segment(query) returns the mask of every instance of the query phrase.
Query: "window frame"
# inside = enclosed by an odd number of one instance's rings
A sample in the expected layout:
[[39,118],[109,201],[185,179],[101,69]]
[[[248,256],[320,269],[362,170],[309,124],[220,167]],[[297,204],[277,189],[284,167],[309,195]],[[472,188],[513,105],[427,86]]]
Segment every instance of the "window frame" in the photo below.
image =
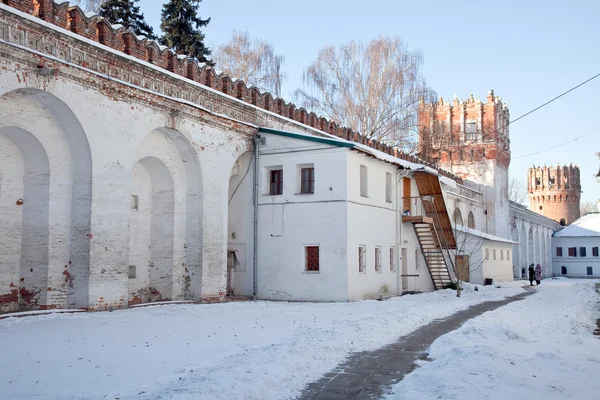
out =
[[375,246],[374,250],[375,250],[374,254],[375,258],[374,267],[376,273],[381,273],[382,271],[382,247],[380,246]]
[[359,167],[360,172],[359,173],[360,196],[363,197],[369,197],[368,194],[368,167],[362,164]]
[[569,247],[568,250],[568,256],[571,257],[577,257],[577,247]]
[[493,261],[496,261],[497,258],[496,249],[492,249],[492,253]]
[[392,203],[393,201],[393,186],[392,181],[393,183],[392,177],[392,173],[388,172],[386,172],[386,194],[385,192],[386,198],[386,202],[388,203]]
[[[275,196],[276,195],[283,195],[283,168],[278,168],[276,169],[269,169],[269,195]],[[279,182],[273,180],[273,177],[279,175]]]
[[[300,194],[314,194],[315,170],[314,166],[304,166],[300,168]],[[305,181],[305,171],[307,171],[308,175]]]
[[358,248],[359,253],[358,256],[359,273],[362,274],[366,274],[366,258],[367,254],[366,249],[367,251],[367,246],[365,245],[359,245]]
[[595,257],[599,257],[599,248],[597,245],[596,247],[592,247],[592,256]]
[[396,272],[396,248],[394,247],[390,247],[389,251],[390,253],[390,272]]
[[[304,246],[303,244],[304,252],[304,273],[319,273],[321,272],[320,267],[320,245],[316,244],[305,244]],[[317,250],[316,261],[317,262],[316,269],[310,269],[309,266],[309,249],[314,249],[316,248]]]
[[556,257],[563,257],[563,248],[561,247],[556,247],[555,253],[556,251]]
[[579,247],[579,257],[582,258],[587,257],[587,247]]

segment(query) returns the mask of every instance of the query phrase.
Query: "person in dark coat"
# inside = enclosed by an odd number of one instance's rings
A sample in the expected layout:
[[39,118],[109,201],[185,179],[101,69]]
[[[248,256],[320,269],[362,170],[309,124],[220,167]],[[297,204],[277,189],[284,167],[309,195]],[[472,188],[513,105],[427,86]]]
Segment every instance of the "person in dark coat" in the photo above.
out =
[[535,277],[536,283],[538,286],[541,282],[542,276],[542,269],[539,263],[536,267],[535,270]]
[[533,286],[534,276],[535,278],[535,273],[534,264],[531,264],[528,269],[529,276],[530,286]]

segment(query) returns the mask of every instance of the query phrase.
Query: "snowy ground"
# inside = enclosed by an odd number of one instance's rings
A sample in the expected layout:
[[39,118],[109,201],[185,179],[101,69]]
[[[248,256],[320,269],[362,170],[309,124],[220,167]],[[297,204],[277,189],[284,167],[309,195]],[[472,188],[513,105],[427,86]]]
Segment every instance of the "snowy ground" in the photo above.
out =
[[100,313],[58,314],[0,320],[0,397],[7,399],[152,399],[261,399],[287,399],[299,394],[304,385],[319,378],[338,364],[351,352],[376,349],[437,318],[444,317],[474,304],[522,293],[519,282],[498,288],[491,286],[467,290],[460,299],[450,290],[378,301],[321,304],[305,303],[250,302],[207,305],[167,305]]
[[414,399],[458,399],[462,400],[507,399],[560,399],[595,400],[600,398],[600,339],[592,334],[596,326],[596,319],[600,318],[600,297],[593,289],[594,280],[553,280],[547,279],[535,289],[538,293],[523,300],[484,314],[467,322],[459,329],[443,336],[432,344],[429,355],[433,362],[419,362],[423,366],[407,376],[394,388],[389,400]]

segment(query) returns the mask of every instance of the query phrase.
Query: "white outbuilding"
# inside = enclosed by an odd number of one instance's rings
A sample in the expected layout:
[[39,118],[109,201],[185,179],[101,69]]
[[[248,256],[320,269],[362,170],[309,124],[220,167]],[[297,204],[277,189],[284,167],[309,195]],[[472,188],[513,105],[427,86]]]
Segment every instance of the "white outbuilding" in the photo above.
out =
[[556,276],[579,277],[600,277],[600,258],[599,254],[600,242],[600,212],[589,213],[575,221],[570,225],[559,231],[554,234],[552,239],[553,259],[553,274]]

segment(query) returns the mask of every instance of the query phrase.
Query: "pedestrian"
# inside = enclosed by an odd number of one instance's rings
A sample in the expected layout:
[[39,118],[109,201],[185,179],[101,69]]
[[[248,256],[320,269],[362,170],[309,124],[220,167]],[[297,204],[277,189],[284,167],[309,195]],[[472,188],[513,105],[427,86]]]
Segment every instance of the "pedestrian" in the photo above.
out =
[[535,273],[534,264],[531,264],[528,269],[529,276],[530,286],[533,286],[533,282]]
[[536,283],[538,286],[541,282],[542,276],[542,269],[539,263],[536,267],[535,270],[535,277]]

